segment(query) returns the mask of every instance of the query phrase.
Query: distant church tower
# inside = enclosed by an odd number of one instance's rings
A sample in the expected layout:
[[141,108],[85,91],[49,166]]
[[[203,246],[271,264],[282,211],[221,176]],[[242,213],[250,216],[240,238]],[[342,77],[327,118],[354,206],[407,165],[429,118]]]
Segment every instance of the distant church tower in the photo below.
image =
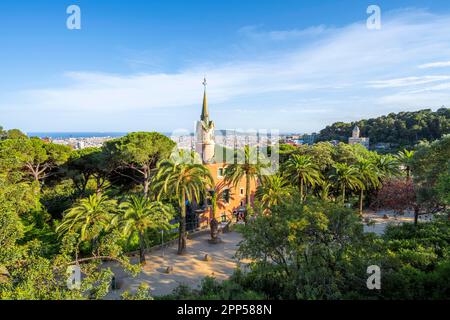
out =
[[208,106],[207,101],[207,82],[205,78],[203,83],[204,87],[204,95],[202,111],[201,118],[197,123],[196,128],[196,152],[201,156],[203,163],[209,163],[213,162],[215,153],[215,127],[214,122],[209,120]]
[[353,130],[352,133],[352,137],[349,138],[349,144],[351,145],[360,144],[364,146],[365,148],[369,149],[370,138],[361,137],[361,135],[360,128],[356,125]]
[[360,130],[358,126],[356,125],[353,130],[352,133],[352,138],[360,138]]

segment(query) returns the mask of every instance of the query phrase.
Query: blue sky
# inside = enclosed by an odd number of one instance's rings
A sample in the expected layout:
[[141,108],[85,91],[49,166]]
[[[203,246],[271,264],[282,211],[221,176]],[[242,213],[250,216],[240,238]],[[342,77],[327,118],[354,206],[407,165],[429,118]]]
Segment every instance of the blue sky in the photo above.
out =
[[[350,121],[394,112],[448,106],[450,99],[450,4],[447,0],[437,1],[286,1],[227,0],[217,1],[148,1],[134,0],[122,1],[104,0],[70,1],[53,0],[25,1],[1,0],[0,5],[0,124],[6,128],[19,128],[25,131],[119,131],[156,130],[165,132],[183,128],[191,131],[200,113],[203,75],[207,77],[211,115],[220,129],[277,129],[283,131],[312,132],[336,121]],[[82,30],[66,29],[66,8],[72,4],[80,5],[82,15]],[[366,9],[371,3],[381,7],[382,19],[381,30],[368,30]]]

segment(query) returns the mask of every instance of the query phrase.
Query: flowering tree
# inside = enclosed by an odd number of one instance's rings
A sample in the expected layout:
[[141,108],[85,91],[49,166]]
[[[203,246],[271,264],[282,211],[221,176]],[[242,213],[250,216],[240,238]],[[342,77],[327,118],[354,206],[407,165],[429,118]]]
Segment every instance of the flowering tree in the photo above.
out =
[[399,214],[403,214],[407,210],[414,210],[414,222],[416,226],[420,210],[420,207],[417,201],[415,188],[413,182],[409,179],[404,179],[398,178],[396,179],[391,179],[384,181],[383,185],[378,193],[374,204],[377,209],[385,209],[392,210]]

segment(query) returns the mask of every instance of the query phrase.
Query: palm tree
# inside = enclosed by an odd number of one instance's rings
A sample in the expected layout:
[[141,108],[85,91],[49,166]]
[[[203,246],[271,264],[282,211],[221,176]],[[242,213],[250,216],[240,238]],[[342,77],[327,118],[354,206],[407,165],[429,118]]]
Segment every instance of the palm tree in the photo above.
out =
[[225,179],[226,183],[233,185],[236,188],[244,177],[246,182],[246,213],[247,215],[251,208],[251,201],[250,197],[251,187],[251,181],[259,181],[261,176],[263,172],[268,166],[262,157],[258,152],[256,148],[252,148],[247,145],[244,147],[243,151],[238,152],[236,156],[237,156],[238,162],[230,165],[226,168]]
[[[226,190],[229,190],[226,184],[222,181],[223,182],[219,183],[215,186],[210,194],[211,207],[212,219],[216,219],[217,209],[220,203],[222,206],[224,203],[224,199],[223,197]],[[234,195],[230,195],[231,198],[234,199]]]
[[261,201],[264,206],[269,209],[274,206],[279,205],[282,203],[287,201],[292,195],[292,188],[289,182],[281,175],[277,174],[277,175],[266,176],[262,179],[262,183],[257,189],[256,194],[256,198]]
[[396,157],[400,164],[401,163],[404,167],[406,172],[407,178],[407,180],[410,180],[411,175],[411,171],[412,163],[414,155],[414,150],[408,151],[410,150],[405,149],[402,151],[398,152],[397,157]]
[[374,164],[377,169],[379,173],[381,178],[386,178],[392,176],[397,176],[399,173],[399,165],[398,161],[394,156],[390,155],[379,155],[381,156],[376,156],[374,159]]
[[322,181],[319,167],[313,161],[312,157],[305,155],[300,155],[294,154],[286,163],[286,171],[288,176],[294,184],[298,184],[300,196],[300,202],[303,203],[304,197],[304,187],[308,185],[314,186]]
[[361,182],[358,177],[358,173],[357,169],[353,166],[349,166],[348,164],[342,163],[336,163],[333,165],[334,171],[330,176],[330,179],[335,181],[336,185],[342,190],[342,203],[345,204],[346,194],[346,190],[354,189],[361,186]]
[[355,165],[356,170],[358,175],[358,179],[359,179],[361,183],[355,186],[360,189],[359,202],[359,212],[361,216],[363,212],[364,191],[365,191],[371,188],[377,188],[380,184],[379,176],[376,168],[370,160],[360,158]]
[[318,194],[320,198],[320,199],[325,201],[329,200],[330,192],[331,188],[332,190],[333,185],[332,183],[324,179],[319,184],[320,190],[319,188]]
[[145,249],[146,245],[145,240],[145,234],[148,229],[167,229],[170,225],[170,221],[173,216],[172,208],[158,201],[151,201],[144,196],[138,196],[132,195],[127,201],[120,203],[119,208],[123,214],[119,216],[118,224],[126,237],[130,238],[137,233],[139,240],[140,263],[144,265],[146,264],[145,255]]
[[61,224],[57,227],[56,231],[61,235],[71,232],[76,233],[80,235],[80,241],[92,241],[92,245],[94,250],[96,240],[100,236],[101,232],[106,230],[110,227],[112,219],[112,213],[116,211],[117,206],[117,202],[102,195],[95,194],[86,199],[83,199],[76,205],[72,208],[66,211]]
[[184,150],[180,150],[177,155],[170,160],[163,161],[158,166],[158,171],[156,177],[158,186],[160,187],[160,195],[163,193],[177,198],[180,209],[180,222],[179,233],[178,254],[184,254],[186,247],[186,208],[187,202],[192,203],[194,199],[198,201],[202,195],[206,195],[207,189],[214,184],[213,179],[209,171],[205,166],[194,161],[195,155],[192,153],[187,154]]

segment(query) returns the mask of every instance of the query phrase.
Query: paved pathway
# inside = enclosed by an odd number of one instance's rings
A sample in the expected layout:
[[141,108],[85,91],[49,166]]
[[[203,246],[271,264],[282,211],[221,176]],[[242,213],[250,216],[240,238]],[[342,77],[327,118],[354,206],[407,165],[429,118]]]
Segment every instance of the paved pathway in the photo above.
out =
[[[225,280],[234,272],[238,263],[234,256],[242,237],[239,233],[233,232],[221,234],[222,243],[213,245],[208,242],[210,235],[205,234],[188,241],[187,248],[187,253],[181,256],[177,255],[177,249],[176,245],[164,250],[159,250],[146,255],[147,264],[139,275],[134,278],[123,272],[120,267],[113,263],[105,263],[105,267],[111,267],[121,284],[120,290],[113,291],[106,297],[109,299],[118,299],[123,292],[128,290],[134,292],[142,282],[147,283],[150,287],[153,296],[159,296],[169,294],[177,287],[181,284],[185,284],[193,288],[197,288],[205,276],[213,276],[218,280]],[[165,274],[165,269],[169,266],[173,266],[173,272],[169,274]],[[206,253],[213,259],[209,262],[203,261]]]

